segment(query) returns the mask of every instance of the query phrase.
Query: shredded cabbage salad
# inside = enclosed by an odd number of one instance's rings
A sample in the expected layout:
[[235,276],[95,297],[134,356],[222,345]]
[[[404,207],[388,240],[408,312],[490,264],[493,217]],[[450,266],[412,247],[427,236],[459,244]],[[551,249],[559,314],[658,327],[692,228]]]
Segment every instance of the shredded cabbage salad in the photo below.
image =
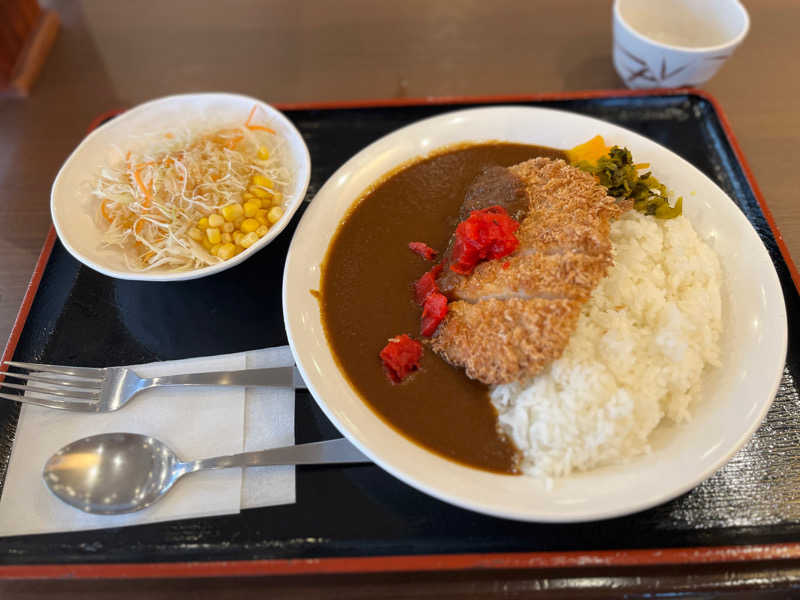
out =
[[[224,207],[245,202],[254,196],[247,191],[258,192],[257,203],[268,202],[282,213],[282,204],[294,174],[289,171],[285,141],[265,124],[257,124],[256,105],[243,124],[210,130],[190,127],[146,135],[145,151],[126,151],[122,160],[103,166],[90,189],[95,202],[95,221],[103,231],[103,245],[122,249],[129,269],[141,271],[157,270],[186,271],[218,263],[224,259],[212,253],[212,247],[205,238],[197,239],[197,224],[204,217],[217,213]],[[271,186],[253,190],[253,177],[258,181],[269,181]],[[236,243],[231,253],[237,254],[245,248]],[[258,215],[266,230],[273,224]],[[235,225],[241,225],[242,217]]]

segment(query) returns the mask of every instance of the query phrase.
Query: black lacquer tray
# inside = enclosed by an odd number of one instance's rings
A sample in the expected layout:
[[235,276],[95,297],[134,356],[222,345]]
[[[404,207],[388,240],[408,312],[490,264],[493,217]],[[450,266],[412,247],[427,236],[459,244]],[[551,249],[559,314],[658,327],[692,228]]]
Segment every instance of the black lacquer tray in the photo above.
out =
[[[483,516],[445,504],[407,486],[373,465],[297,468],[297,504],[244,511],[237,515],[86,532],[0,538],[0,577],[53,576],[123,577],[453,569],[642,565],[800,558],[800,430],[799,363],[800,319],[796,272],[758,192],[725,119],[713,99],[696,91],[643,93],[611,91],[566,96],[394,101],[357,105],[283,107],[308,143],[313,163],[308,200],[346,159],[380,136],[416,120],[469,105],[508,103],[547,106],[594,116],[633,129],[675,151],[713,179],[736,202],[758,232],[774,261],[786,299],[789,324],[789,352],[782,383],[771,410],[751,441],[727,465],[703,484],[669,503],[627,517],[570,525],[526,524]],[[66,252],[51,231],[5,355],[21,361],[106,366],[236,352],[286,344],[280,294],[284,257],[301,210],[287,230],[255,257],[225,272],[199,280],[162,284],[114,280],[82,266]],[[296,402],[296,439],[298,443],[340,436],[305,391],[298,390]],[[4,476],[15,431],[18,405],[0,403],[0,483]]]

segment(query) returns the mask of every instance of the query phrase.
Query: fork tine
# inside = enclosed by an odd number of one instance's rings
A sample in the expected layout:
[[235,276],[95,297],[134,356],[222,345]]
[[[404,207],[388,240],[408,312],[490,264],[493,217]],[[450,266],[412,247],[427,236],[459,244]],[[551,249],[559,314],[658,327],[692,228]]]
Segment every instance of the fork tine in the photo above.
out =
[[100,396],[99,391],[93,392],[74,390],[64,390],[41,388],[33,386],[28,386],[19,384],[9,383],[4,381],[0,387],[6,387],[44,395],[63,397],[74,399],[91,400],[99,400]]
[[0,398],[2,398],[18,402],[55,409],[64,410],[86,412],[97,412],[97,402],[87,402],[83,401],[73,402],[65,400],[52,401],[25,396],[0,393]]
[[[93,380],[69,379],[57,379],[49,377],[45,377],[34,374],[29,374],[18,372],[7,371],[4,376],[19,379],[68,387],[74,387],[88,390],[97,389],[102,389],[102,382]],[[0,382],[0,386],[4,385]]]
[[102,381],[104,378],[104,369],[81,367],[75,367],[51,365],[32,363],[28,363],[12,361],[5,361],[3,364],[27,369],[35,372],[42,371],[62,374]]

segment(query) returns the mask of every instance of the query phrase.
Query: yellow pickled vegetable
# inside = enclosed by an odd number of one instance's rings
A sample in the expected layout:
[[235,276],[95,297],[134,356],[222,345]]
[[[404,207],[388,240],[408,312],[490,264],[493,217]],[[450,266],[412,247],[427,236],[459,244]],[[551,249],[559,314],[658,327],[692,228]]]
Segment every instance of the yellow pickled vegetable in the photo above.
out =
[[593,164],[597,162],[600,158],[608,154],[610,148],[606,145],[602,136],[598,135],[583,143],[565,152],[570,163],[574,164],[583,161]]

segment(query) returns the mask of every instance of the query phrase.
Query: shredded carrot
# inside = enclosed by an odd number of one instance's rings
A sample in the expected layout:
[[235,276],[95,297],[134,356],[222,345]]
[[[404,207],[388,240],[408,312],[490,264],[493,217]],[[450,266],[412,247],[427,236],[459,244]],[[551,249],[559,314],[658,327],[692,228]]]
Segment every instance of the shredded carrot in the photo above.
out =
[[257,109],[257,105],[253,105],[252,109],[251,110],[245,123],[245,127],[249,127],[251,119],[254,116]]
[[245,137],[241,134],[237,136],[228,140],[225,145],[230,149],[234,149],[234,147]]
[[650,163],[637,163],[639,164],[634,164],[633,167],[638,170],[650,168]]
[[141,178],[140,174],[142,169],[146,166],[155,164],[151,162],[137,165],[134,171],[134,176],[137,184],[144,195],[146,199],[142,202],[142,206],[149,207],[152,200],[151,194],[148,188],[144,184]]
[[251,121],[257,109],[257,105],[254,105],[245,123],[245,127],[251,130],[256,130],[265,131],[272,134],[276,133],[274,130],[265,126],[257,125],[252,125]]
[[[121,150],[114,162],[103,168],[92,192],[96,202],[95,213],[105,244],[129,249],[134,251],[124,259],[136,269],[152,269],[180,270],[215,264],[215,260],[187,242],[189,228],[202,218],[232,202],[243,201],[249,187],[255,185],[257,174],[281,186],[293,175],[284,162],[275,136],[263,132],[271,117],[258,104],[252,112],[247,125],[263,131],[249,131],[241,120],[227,128],[194,132],[188,130],[160,131],[154,143],[141,149]],[[262,147],[268,158],[259,158]]]
[[219,144],[230,149],[234,149],[237,144],[244,139],[244,136],[239,129],[229,129],[227,130],[221,130],[212,136],[208,136],[205,138],[213,143]]
[[110,223],[114,220],[111,217],[108,213],[106,208],[108,201],[109,203],[108,199],[104,199],[101,203],[100,206],[101,212],[104,218]]

